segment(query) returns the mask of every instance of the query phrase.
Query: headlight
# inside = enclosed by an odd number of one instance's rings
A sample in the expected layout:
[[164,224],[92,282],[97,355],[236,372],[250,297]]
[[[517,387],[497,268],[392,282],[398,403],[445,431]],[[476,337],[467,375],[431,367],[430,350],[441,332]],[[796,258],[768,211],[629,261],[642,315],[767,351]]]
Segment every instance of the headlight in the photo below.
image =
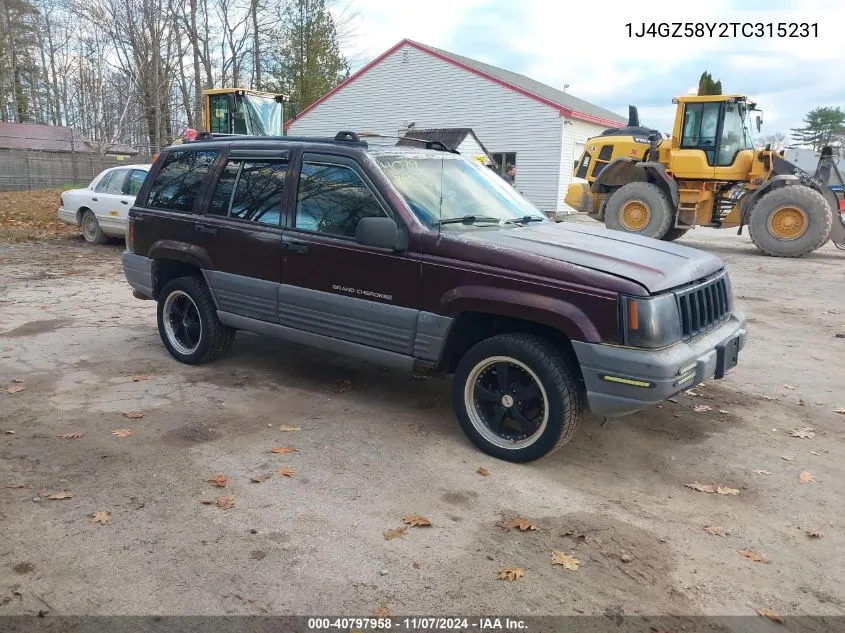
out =
[[666,347],[678,342],[682,339],[681,323],[675,296],[671,294],[650,298],[636,298],[624,296],[620,296],[621,306],[622,336],[624,344],[633,347],[656,349]]

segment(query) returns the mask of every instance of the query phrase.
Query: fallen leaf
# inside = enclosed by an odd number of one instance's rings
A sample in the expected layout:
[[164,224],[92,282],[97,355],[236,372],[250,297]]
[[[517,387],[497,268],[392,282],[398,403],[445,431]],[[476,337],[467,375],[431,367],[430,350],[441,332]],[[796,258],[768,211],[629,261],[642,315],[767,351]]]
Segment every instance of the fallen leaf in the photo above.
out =
[[412,564],[413,568],[417,570],[421,570],[421,566],[419,562],[414,561]]
[[206,481],[216,487],[226,487],[228,484],[228,477],[224,474],[216,474]]
[[235,505],[235,501],[234,497],[228,496],[221,496],[216,499],[212,502],[207,502],[203,501],[203,503],[212,503],[218,508],[223,510],[227,510],[231,509]]
[[27,388],[26,387],[22,385],[11,385],[6,388],[7,393],[12,394],[18,393],[23,391]]
[[424,527],[432,525],[430,521],[425,517],[417,514],[411,515],[403,515],[402,518],[403,522],[413,527]]
[[517,529],[521,531],[537,531],[537,526],[523,518],[517,516],[511,519],[501,519],[496,525],[507,531],[513,529]]
[[24,484],[10,484],[5,486],[5,488],[14,489],[22,489],[26,487]]
[[777,400],[778,399],[767,395],[760,395],[761,399],[769,401]]
[[384,539],[387,540],[392,540],[392,539],[405,536],[409,528],[406,526],[390,529],[383,533]]
[[815,429],[812,427],[803,427],[794,430],[789,433],[790,436],[798,438],[806,439],[810,439],[815,437]]
[[141,411],[125,411],[127,412],[123,412],[123,416],[127,418],[134,419],[139,419],[144,417],[144,413]]
[[693,409],[697,412],[706,412],[712,410],[711,406],[705,405],[696,405]]
[[16,432],[12,430],[7,430],[3,432],[8,435],[14,435]]
[[260,560],[264,559],[267,555],[265,551],[261,550],[253,550],[250,554],[250,559],[256,560]]
[[763,555],[759,553],[752,550],[744,550],[739,553],[754,562],[769,563],[769,560]]
[[[822,452],[814,451],[810,451],[810,454],[817,456],[821,456],[823,454]],[[827,452],[826,450],[825,452]]]
[[579,560],[572,556],[556,550],[552,552],[552,565],[561,565],[566,569],[572,571],[578,570],[580,564]]
[[137,375],[132,377],[132,382],[137,382],[144,381],[148,380],[146,375]]
[[73,495],[69,490],[64,490],[47,496],[47,499],[52,500],[60,500],[69,499],[73,497]]
[[782,456],[781,458],[786,461],[795,461],[796,458],[789,456]]
[[276,470],[276,475],[280,477],[285,477],[292,478],[295,473],[295,468],[281,467]]
[[15,383],[22,383],[23,381],[24,380],[19,378],[15,378],[10,382]]
[[515,581],[523,577],[524,577],[524,569],[520,567],[507,567],[500,570],[497,574],[497,579],[502,580],[511,581]]
[[490,474],[489,470],[483,467],[479,467],[476,473],[482,476],[489,476]]
[[128,437],[134,433],[131,429],[123,428],[112,431],[112,434],[118,437]]
[[698,491],[708,493],[714,493],[722,495],[737,495],[741,492],[737,489],[731,488],[714,484],[703,484],[696,482],[688,484],[685,484],[685,486]]
[[806,406],[806,404],[804,400],[802,399],[798,399],[797,404],[800,406]]
[[833,413],[841,414],[845,414],[845,408],[837,408],[833,410],[835,412]]
[[351,391],[352,387],[351,381],[347,379],[339,379],[335,381],[337,386],[336,392],[341,393],[345,393]]
[[255,475],[251,477],[251,481],[255,483],[261,483],[267,480],[271,475],[271,473],[263,473],[261,474]]
[[763,609],[757,608],[756,611],[759,616],[765,617],[777,623],[783,624],[783,620],[781,616],[774,612],[768,609]]
[[379,618],[385,618],[391,616],[390,610],[386,607],[381,607],[373,610],[372,617]]
[[805,471],[800,473],[799,478],[799,483],[804,484],[810,483],[816,481],[815,477],[809,472]]
[[704,526],[704,531],[711,535],[718,536],[727,536],[731,534],[727,529],[721,526]]
[[756,470],[755,473],[760,475],[771,476],[773,473],[771,471],[767,470]]
[[668,398],[667,401],[673,403],[678,403],[678,400],[674,398]]
[[103,525],[111,522],[111,517],[110,512],[106,511],[98,511],[89,516],[92,523],[97,523]]
[[276,454],[289,454],[295,452],[296,449],[292,447],[273,447],[270,452]]
[[301,427],[296,427],[285,425],[281,425],[278,429],[282,432],[293,432],[302,431]]
[[808,530],[806,531],[806,535],[811,538],[815,538],[819,539],[823,537],[823,533],[822,529],[817,529],[813,530]]
[[699,395],[697,392],[692,389],[691,389],[684,391],[685,395],[692,397],[695,397]]
[[791,384],[787,384],[789,383],[783,385],[783,387],[787,389],[794,390],[796,389],[796,386]]
[[213,505],[215,502],[215,500],[200,500],[201,504],[208,505]]
[[407,427],[407,432],[412,435],[418,435],[421,431],[422,427],[420,425],[414,424],[408,424]]
[[723,414],[729,414],[729,411],[720,409],[719,411],[718,409],[718,413]]

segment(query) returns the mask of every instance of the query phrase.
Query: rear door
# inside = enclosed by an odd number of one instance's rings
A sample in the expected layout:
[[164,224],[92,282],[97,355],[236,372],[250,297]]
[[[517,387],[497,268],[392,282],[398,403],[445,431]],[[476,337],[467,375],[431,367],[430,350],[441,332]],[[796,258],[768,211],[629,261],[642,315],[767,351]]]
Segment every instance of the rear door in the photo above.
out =
[[354,232],[361,217],[392,216],[404,231],[403,219],[394,213],[360,165],[346,157],[304,153],[299,170],[296,195],[285,236],[279,311],[281,324],[321,335],[408,355],[412,354],[418,316],[421,285],[421,253],[408,250],[400,252],[357,244]]
[[[114,169],[106,175],[96,187],[94,199],[95,205],[94,212],[101,224],[105,223],[108,225],[113,223],[121,217],[120,201],[123,196],[123,186],[130,169]],[[129,206],[122,211],[125,218]]]
[[258,150],[232,150],[226,159],[203,215],[197,218],[195,242],[207,250],[213,267],[204,272],[221,311],[267,322],[278,322],[278,290],[281,279],[281,218],[287,195],[288,151]]

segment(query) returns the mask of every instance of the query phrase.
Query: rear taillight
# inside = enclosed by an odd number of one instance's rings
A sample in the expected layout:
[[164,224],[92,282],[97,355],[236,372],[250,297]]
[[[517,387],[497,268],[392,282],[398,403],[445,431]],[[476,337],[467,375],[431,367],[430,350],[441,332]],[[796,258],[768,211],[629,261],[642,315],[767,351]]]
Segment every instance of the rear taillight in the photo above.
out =
[[134,220],[130,216],[128,226],[126,246],[128,251],[134,252]]
[[65,207],[65,202],[63,196],[60,195],[60,205],[61,207]]

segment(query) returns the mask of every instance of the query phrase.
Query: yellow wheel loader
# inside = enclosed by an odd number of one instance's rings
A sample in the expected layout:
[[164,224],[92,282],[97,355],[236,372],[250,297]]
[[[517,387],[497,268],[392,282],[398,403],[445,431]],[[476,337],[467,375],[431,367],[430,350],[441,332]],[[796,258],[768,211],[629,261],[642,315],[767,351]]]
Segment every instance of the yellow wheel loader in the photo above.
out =
[[636,108],[631,105],[628,126],[608,130],[586,141],[584,150],[572,174],[581,181],[570,185],[564,202],[604,223],[609,228],[669,241],[677,239],[696,226],[743,229],[747,224],[753,243],[768,256],[797,257],[815,250],[830,240],[845,249],[845,204],[830,183],[838,179],[840,192],[845,185],[829,147],[824,149],[815,175],[797,168],[772,149],[755,147],[753,131],[759,132],[763,114],[746,96],[735,95],[675,97],[677,108],[671,139],[663,139],[659,132],[640,125]]
[[203,94],[205,102],[204,115],[204,131],[216,135],[283,136],[284,132],[285,103],[289,102],[285,95],[257,91],[241,88],[204,89]]

